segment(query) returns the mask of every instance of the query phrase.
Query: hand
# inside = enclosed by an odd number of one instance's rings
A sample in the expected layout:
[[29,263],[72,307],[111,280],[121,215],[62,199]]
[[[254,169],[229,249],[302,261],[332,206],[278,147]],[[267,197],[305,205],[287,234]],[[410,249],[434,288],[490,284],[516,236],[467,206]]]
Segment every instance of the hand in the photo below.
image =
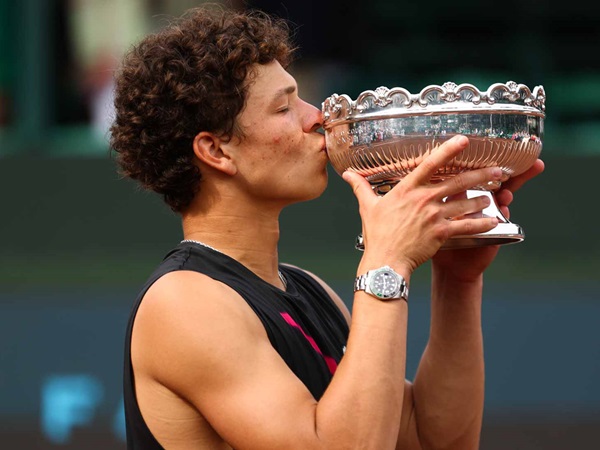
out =
[[501,171],[497,168],[487,168],[465,172],[442,182],[432,183],[431,179],[438,169],[462,152],[468,144],[468,139],[463,136],[456,136],[439,147],[428,156],[406,177],[384,196],[377,196],[373,191],[368,181],[354,172],[344,172],[343,177],[352,187],[359,204],[359,209],[362,221],[365,251],[358,271],[370,270],[383,264],[388,264],[398,270],[404,271],[403,275],[409,275],[421,264],[431,258],[448,238],[455,235],[474,234],[489,231],[497,225],[497,219],[488,217],[473,217],[452,221],[447,218],[477,213],[489,205],[489,200],[483,196],[444,203],[443,198],[457,194],[477,185],[501,179]]
[[[478,279],[495,258],[500,246],[486,246],[477,248],[444,250],[440,250],[432,259],[434,270],[444,271],[446,276],[449,276],[459,281],[473,281]],[[513,194],[519,189],[528,181],[542,173],[544,169],[544,165],[543,161],[538,159],[527,171],[520,175],[510,179],[502,185],[500,189],[494,194],[501,212],[507,219],[510,218],[510,212],[508,207],[512,202],[514,198]]]

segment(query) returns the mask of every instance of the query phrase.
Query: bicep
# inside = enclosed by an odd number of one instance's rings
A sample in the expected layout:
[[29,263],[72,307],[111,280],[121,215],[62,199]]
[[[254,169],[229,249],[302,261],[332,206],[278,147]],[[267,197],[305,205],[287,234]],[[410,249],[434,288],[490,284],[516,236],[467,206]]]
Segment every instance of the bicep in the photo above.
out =
[[[260,321],[246,303],[230,288],[208,279],[199,280],[200,274],[178,274],[176,293],[168,280],[152,292],[149,298],[144,300],[136,321],[138,344],[145,339],[145,346],[152,349],[147,367],[157,380],[192,404],[224,440],[235,448],[244,449],[283,448],[311,448],[315,442],[315,416],[317,403],[303,383],[295,376],[272,346]],[[198,282],[202,285],[200,302],[197,295]]]
[[[317,403],[300,380],[294,375],[268,342],[250,339],[245,346],[238,346],[236,350],[218,361],[213,358],[204,358],[189,367],[194,371],[203,371],[201,389],[191,379],[184,385],[179,386],[185,396],[203,415],[223,438],[235,448],[244,449],[285,448],[313,448],[309,443],[313,438],[315,416]],[[212,348],[216,355],[219,348]],[[306,444],[300,445],[303,440]]]

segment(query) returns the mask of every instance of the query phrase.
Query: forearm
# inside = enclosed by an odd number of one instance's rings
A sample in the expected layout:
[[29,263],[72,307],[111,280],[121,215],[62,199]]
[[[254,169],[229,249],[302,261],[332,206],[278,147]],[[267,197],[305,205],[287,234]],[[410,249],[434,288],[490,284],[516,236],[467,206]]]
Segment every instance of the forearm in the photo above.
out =
[[[403,383],[398,383],[398,379],[404,379],[406,354],[407,305],[403,299],[386,302],[380,301],[363,293],[358,293],[355,297],[349,338],[346,353],[340,364],[332,381],[317,407],[317,431],[325,441],[335,445],[327,448],[361,448],[394,449],[400,423],[403,397]],[[349,440],[343,445],[344,438]]]
[[414,382],[415,415],[419,432],[424,449],[437,448],[466,450],[478,448],[483,410],[484,380],[483,343],[481,328],[481,313],[482,277],[472,282],[459,281],[447,278],[434,267],[432,283],[432,305],[430,338],[417,372]]

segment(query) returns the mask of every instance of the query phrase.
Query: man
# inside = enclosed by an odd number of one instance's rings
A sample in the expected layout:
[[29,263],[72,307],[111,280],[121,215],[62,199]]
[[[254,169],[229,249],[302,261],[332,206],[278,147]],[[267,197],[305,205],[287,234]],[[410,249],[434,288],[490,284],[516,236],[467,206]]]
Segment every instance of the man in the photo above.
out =
[[[300,100],[295,80],[285,69],[292,51],[284,24],[264,15],[201,8],[154,35],[148,36],[127,56],[117,80],[116,119],[112,129],[112,144],[124,173],[164,196],[171,208],[181,214],[184,240],[168,255],[144,287],[132,311],[126,341],[124,385],[129,448],[166,449],[477,449],[482,417],[484,376],[480,315],[483,271],[494,258],[497,248],[437,252],[450,236],[488,231],[497,224],[494,218],[446,219],[475,213],[487,206],[483,197],[466,200],[459,195],[467,188],[501,178],[497,167],[468,172],[442,183],[430,184],[434,171],[466,148],[467,138],[457,137],[440,147],[386,196],[376,197],[367,181],[352,172],[343,174],[358,199],[366,248],[357,270],[361,286],[372,271],[387,266],[382,295],[393,279],[400,293],[383,301],[359,288],[354,295],[352,318],[340,298],[317,276],[278,262],[279,214],[286,205],[319,197],[327,185],[327,163],[320,110]],[[431,335],[413,384],[405,380],[406,338],[410,276],[417,267],[433,257]],[[498,196],[504,211],[512,199],[511,191],[544,169],[540,160],[527,174],[512,180]]]

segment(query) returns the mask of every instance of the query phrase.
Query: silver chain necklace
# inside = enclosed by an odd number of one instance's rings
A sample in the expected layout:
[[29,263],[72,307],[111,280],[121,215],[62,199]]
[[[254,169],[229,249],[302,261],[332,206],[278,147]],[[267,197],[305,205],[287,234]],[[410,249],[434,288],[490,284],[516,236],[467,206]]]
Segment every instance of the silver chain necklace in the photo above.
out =
[[[220,251],[209,245],[199,241],[191,239],[185,239],[180,242],[183,243],[191,243],[205,247],[210,249],[221,254],[223,254],[224,253]],[[283,290],[287,290],[287,280],[283,274],[280,270],[278,270],[278,274],[279,278],[282,283],[284,288]]]

